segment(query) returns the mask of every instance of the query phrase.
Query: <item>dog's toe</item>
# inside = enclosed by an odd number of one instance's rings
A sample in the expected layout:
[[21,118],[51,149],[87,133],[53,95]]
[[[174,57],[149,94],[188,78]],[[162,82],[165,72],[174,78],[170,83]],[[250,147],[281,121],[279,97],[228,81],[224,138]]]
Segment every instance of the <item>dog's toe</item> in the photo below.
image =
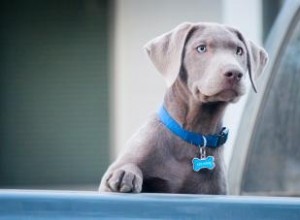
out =
[[133,192],[138,193],[140,193],[142,191],[142,187],[143,181],[141,177],[137,175],[136,175],[134,179],[133,180]]
[[132,172],[128,171],[130,172],[125,172],[120,185],[120,192],[124,192],[124,193],[128,192],[132,192],[134,191],[133,188],[134,188],[133,185],[133,181],[135,177],[135,176]]
[[123,170],[116,170],[111,176],[108,180],[107,178],[107,184],[110,189],[114,192],[118,192],[119,191],[121,182],[123,177],[125,173],[125,171]]

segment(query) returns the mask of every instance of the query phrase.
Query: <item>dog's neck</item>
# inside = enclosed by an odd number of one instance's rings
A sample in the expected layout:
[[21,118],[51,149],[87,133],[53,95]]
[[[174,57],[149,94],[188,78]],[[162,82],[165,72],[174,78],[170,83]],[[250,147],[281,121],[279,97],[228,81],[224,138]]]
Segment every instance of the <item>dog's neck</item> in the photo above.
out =
[[222,127],[222,120],[227,103],[222,102],[210,103],[203,103],[198,101],[193,98],[190,92],[186,87],[182,81],[176,80],[174,84],[167,91],[164,100],[164,105],[169,113],[178,123],[182,125],[184,129],[191,131],[200,133],[206,135],[219,133]]

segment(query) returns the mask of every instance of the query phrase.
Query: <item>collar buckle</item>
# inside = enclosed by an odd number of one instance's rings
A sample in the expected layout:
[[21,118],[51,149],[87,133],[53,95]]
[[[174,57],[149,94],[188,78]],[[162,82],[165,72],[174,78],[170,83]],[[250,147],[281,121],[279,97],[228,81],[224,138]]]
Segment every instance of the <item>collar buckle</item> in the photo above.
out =
[[229,129],[225,127],[223,127],[219,135],[218,136],[218,141],[217,145],[219,146],[222,145],[227,141],[228,137]]

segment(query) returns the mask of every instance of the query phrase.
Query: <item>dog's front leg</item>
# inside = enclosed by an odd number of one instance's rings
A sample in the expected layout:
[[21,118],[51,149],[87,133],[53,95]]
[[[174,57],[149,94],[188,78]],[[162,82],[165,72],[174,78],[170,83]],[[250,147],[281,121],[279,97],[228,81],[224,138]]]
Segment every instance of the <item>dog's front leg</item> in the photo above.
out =
[[115,169],[109,169],[103,177],[100,184],[99,189],[100,192],[117,192],[126,193],[130,192],[137,193],[141,192],[142,188],[143,181],[143,177],[141,169],[136,165],[132,163],[129,163]]

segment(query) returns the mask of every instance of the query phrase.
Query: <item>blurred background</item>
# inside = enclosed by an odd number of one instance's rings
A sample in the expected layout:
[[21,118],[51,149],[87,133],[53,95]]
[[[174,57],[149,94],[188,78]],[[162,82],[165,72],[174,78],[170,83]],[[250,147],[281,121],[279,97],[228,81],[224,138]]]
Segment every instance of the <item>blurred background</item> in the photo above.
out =
[[[237,27],[250,39],[261,45],[266,38],[283,1],[279,0],[249,0],[245,1],[235,0],[153,0],[149,1],[131,0],[29,0],[25,1],[3,0],[0,4],[0,176],[0,188],[96,190],[102,174],[135,130],[160,106],[166,86],[163,80],[153,66],[143,50],[143,45],[153,38],[173,28],[184,21],[207,21],[223,23]],[[230,161],[231,147],[235,139],[246,97],[237,104],[231,105],[227,111],[224,124],[230,128],[230,137],[226,147],[226,161]]]

